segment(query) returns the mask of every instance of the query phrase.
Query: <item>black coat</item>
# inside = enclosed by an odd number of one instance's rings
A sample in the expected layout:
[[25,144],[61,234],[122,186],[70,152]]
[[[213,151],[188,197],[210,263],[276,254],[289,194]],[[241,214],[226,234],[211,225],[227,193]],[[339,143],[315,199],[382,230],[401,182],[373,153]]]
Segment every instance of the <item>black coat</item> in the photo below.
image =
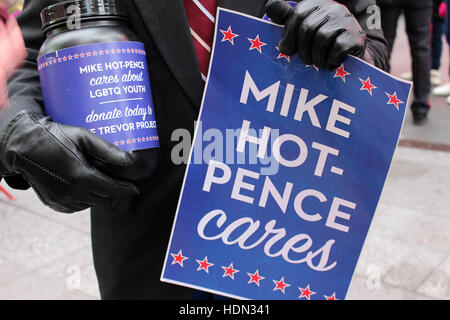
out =
[[[131,18],[131,26],[146,45],[154,103],[163,158],[155,176],[137,183],[142,195],[126,199],[118,199],[106,205],[93,208],[91,213],[93,253],[102,298],[110,299],[145,298],[190,298],[193,291],[180,287],[162,283],[159,279],[184,174],[185,166],[173,164],[170,157],[172,148],[179,141],[171,141],[172,132],[179,128],[188,129],[192,134],[200,106],[204,84],[202,80],[182,0],[125,0]],[[19,19],[28,51],[28,60],[9,83],[10,107],[0,114],[0,130],[3,130],[11,118],[21,110],[26,109],[41,113],[43,105],[36,62],[38,51],[44,39],[40,24],[39,13],[43,8],[51,4],[52,0],[25,0],[24,10]],[[368,48],[376,65],[385,69],[387,65],[387,50],[381,30],[367,30],[367,7],[374,4],[376,0],[351,0],[343,2],[358,19],[368,35]],[[264,6],[267,0],[218,0],[219,6],[261,17],[264,13]]]

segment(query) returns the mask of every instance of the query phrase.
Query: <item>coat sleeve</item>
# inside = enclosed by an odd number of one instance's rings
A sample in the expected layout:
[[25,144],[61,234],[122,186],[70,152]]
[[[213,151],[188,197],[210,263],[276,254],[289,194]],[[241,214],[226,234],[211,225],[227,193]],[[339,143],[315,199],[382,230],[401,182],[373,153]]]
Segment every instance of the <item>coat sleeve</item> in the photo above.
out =
[[0,132],[3,132],[11,120],[21,111],[26,110],[38,113],[43,113],[43,104],[38,71],[36,62],[39,49],[45,38],[41,28],[40,11],[47,6],[52,4],[52,0],[25,0],[23,12],[18,16],[18,22],[21,28],[27,50],[28,55],[24,63],[9,80],[8,85],[9,101],[9,105],[2,109],[0,115]]
[[367,44],[365,58],[366,61],[385,71],[389,69],[389,62],[387,45],[381,26],[381,20],[379,7],[376,4],[376,0],[341,0],[339,2],[346,6],[355,17],[366,34],[367,36]]

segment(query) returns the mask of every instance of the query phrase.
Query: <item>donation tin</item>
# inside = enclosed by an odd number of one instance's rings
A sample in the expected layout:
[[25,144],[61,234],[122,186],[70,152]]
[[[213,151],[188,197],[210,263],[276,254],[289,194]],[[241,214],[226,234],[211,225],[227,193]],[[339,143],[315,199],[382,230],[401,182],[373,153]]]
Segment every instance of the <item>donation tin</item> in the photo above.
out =
[[128,179],[139,179],[150,175],[155,169],[157,163],[159,142],[146,56],[144,44],[140,42],[137,36],[128,26],[128,17],[122,2],[118,0],[92,0],[88,1],[68,1],[60,2],[46,8],[41,12],[42,28],[46,35],[46,39],[41,48],[37,60],[46,115],[56,122],[86,128],[121,149],[130,152],[135,162],[135,167],[125,174]]

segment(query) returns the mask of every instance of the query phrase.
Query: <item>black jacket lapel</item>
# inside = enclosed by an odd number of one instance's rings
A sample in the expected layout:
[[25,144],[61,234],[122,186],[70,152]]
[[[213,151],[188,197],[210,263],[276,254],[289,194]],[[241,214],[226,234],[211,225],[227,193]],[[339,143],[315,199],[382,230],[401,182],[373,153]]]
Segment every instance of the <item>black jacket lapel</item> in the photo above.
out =
[[135,0],[136,5],[140,12],[146,26],[150,32],[163,57],[177,80],[197,109],[199,109],[201,101],[204,84],[200,74],[200,70],[197,59],[195,49],[193,45],[188,23],[182,0]]

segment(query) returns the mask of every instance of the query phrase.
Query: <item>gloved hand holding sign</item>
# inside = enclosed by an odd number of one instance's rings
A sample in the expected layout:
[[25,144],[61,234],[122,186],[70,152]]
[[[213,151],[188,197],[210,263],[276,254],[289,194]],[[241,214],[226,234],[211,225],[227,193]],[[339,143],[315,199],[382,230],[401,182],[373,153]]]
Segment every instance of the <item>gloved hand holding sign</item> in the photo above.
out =
[[282,0],[270,0],[266,6],[266,12],[273,22],[285,25],[285,31],[283,39],[279,43],[279,51],[288,55],[298,54],[305,64],[313,64],[318,67],[333,70],[340,66],[346,54],[350,54],[360,58],[365,58],[366,44],[366,35],[356,19],[344,5],[330,0],[306,0],[300,1],[294,9]]

